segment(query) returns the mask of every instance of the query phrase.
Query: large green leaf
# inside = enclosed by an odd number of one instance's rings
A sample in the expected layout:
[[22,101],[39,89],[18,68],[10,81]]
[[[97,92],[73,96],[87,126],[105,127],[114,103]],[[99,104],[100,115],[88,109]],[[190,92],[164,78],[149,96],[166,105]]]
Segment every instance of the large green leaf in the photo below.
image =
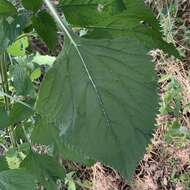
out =
[[39,35],[44,41],[48,46],[51,49],[53,49],[55,46],[57,42],[57,28],[56,24],[51,16],[46,11],[42,11],[38,13],[36,17],[35,15],[32,19],[33,26]]
[[[119,7],[122,8],[113,15],[108,11],[108,17],[102,16],[102,21],[93,19],[85,23],[85,20],[81,22],[74,19],[72,24],[88,28],[89,31],[86,37],[95,39],[82,39],[75,37],[71,40],[72,44],[67,42],[64,49],[47,75],[42,85],[37,102],[37,112],[42,116],[42,122],[36,128],[33,139],[39,139],[42,137],[44,142],[52,144],[52,143],[60,149],[65,145],[70,149],[87,156],[92,159],[98,160],[117,169],[130,180],[135,169],[137,162],[141,159],[154,130],[154,123],[158,105],[156,77],[154,66],[148,53],[152,48],[160,48],[164,50],[169,54],[178,55],[176,49],[163,41],[161,33],[159,31],[159,26],[152,13],[147,10],[143,3],[138,0],[123,0]],[[68,6],[74,2],[78,3],[84,7],[89,8],[90,1],[84,1],[82,5],[77,1],[68,1]],[[51,130],[51,134],[41,134],[44,129]],[[55,138],[57,141],[50,141]],[[71,16],[71,20],[76,17]]]
[[[37,180],[46,186],[52,186],[56,187],[55,183],[57,178],[63,179],[65,176],[65,169],[61,167],[57,161],[52,157],[45,155],[40,155],[32,152],[25,158],[26,159],[22,162],[21,167],[24,168],[37,178],[35,179]],[[53,189],[49,189],[52,190],[54,190]]]
[[15,40],[23,31],[27,22],[27,16],[25,14],[17,16],[13,21],[7,21],[6,19],[0,18],[0,49],[0,53],[4,52],[11,43],[15,41]]
[[22,170],[5,170],[7,171],[0,172],[0,189],[3,190],[36,190],[36,186],[34,182],[34,178],[30,175],[24,171]]
[[17,10],[16,9],[12,4],[13,3],[8,2],[10,1],[4,0],[0,0],[0,16],[13,16],[17,14]]
[[142,158],[145,148],[149,141],[154,128],[154,119],[156,112],[157,103],[156,80],[154,69],[154,65],[151,61],[151,58],[147,55],[148,49],[138,39],[125,37],[112,40],[79,40],[78,52],[72,45],[67,44],[63,52],[61,53],[54,66],[47,75],[45,80],[41,88],[37,104],[37,110],[49,124],[51,124],[59,130],[59,136],[65,144],[70,144],[80,151],[84,152],[91,158],[101,161],[118,169],[124,176],[130,178],[134,170],[139,159]]

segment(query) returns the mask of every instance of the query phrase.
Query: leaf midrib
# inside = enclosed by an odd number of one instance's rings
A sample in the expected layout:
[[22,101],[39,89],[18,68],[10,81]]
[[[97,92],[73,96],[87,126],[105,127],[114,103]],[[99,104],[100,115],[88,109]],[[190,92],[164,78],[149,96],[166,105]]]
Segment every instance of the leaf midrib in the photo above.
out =
[[94,90],[97,97],[98,102],[101,109],[101,111],[104,116],[106,121],[106,125],[110,128],[111,128],[111,122],[108,114],[105,108],[105,106],[99,91],[94,79],[89,69],[87,64],[86,63],[84,58],[79,48],[79,45],[75,46],[74,45],[75,50],[76,50],[79,57],[82,63],[82,65],[84,69],[91,84]]

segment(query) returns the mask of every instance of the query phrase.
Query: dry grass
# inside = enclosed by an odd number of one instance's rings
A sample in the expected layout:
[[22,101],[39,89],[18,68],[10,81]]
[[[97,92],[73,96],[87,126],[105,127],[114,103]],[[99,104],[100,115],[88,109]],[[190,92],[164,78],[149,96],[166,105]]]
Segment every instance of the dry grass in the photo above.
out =
[[119,175],[115,172],[114,171],[110,172],[106,171],[106,168],[101,165],[101,163],[97,163],[92,167],[93,171],[93,180],[92,178],[93,185],[92,190],[117,190],[118,188],[118,181],[121,181],[121,179]]

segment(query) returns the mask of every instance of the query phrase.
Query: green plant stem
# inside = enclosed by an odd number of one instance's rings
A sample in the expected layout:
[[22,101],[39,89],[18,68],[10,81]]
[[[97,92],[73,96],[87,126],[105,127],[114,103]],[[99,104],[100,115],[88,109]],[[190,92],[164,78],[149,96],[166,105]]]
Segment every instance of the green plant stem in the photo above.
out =
[[[7,87],[6,83],[7,77],[4,75],[6,75],[4,71],[5,71],[4,62],[4,55],[0,55],[0,69],[1,73],[0,74],[1,74],[2,84],[3,92],[6,93],[7,91]],[[5,104],[7,111],[8,109],[9,101],[7,97],[5,96],[4,95]]]
[[23,124],[22,127],[22,128],[27,141],[31,148],[32,146],[32,144],[30,139],[29,136],[28,136],[25,128]]
[[[3,92],[9,95],[9,87],[7,73],[6,55],[6,54],[4,53],[0,55],[0,69],[1,73],[0,71],[2,82]],[[11,126],[8,127],[8,132],[10,137],[11,143],[13,147],[16,147],[16,141],[14,135],[13,127]],[[6,96],[4,96],[5,103],[6,109],[9,113],[10,109],[10,101],[8,97]]]

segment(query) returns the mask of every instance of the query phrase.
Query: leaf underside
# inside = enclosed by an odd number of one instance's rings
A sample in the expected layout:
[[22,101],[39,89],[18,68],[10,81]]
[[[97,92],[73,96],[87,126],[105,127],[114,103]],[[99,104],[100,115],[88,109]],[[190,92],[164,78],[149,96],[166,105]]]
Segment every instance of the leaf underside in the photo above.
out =
[[70,144],[86,153],[89,157],[103,162],[116,168],[123,174],[129,178],[134,171],[137,162],[141,157],[154,129],[154,119],[157,105],[156,84],[154,65],[147,54],[147,50],[138,40],[125,38],[111,40],[80,40],[79,48],[89,73],[85,69],[84,64],[73,46],[68,44],[60,55],[55,64],[46,77],[45,81],[42,86],[37,104],[37,110],[50,125],[54,125],[59,131],[59,138],[66,144]]

